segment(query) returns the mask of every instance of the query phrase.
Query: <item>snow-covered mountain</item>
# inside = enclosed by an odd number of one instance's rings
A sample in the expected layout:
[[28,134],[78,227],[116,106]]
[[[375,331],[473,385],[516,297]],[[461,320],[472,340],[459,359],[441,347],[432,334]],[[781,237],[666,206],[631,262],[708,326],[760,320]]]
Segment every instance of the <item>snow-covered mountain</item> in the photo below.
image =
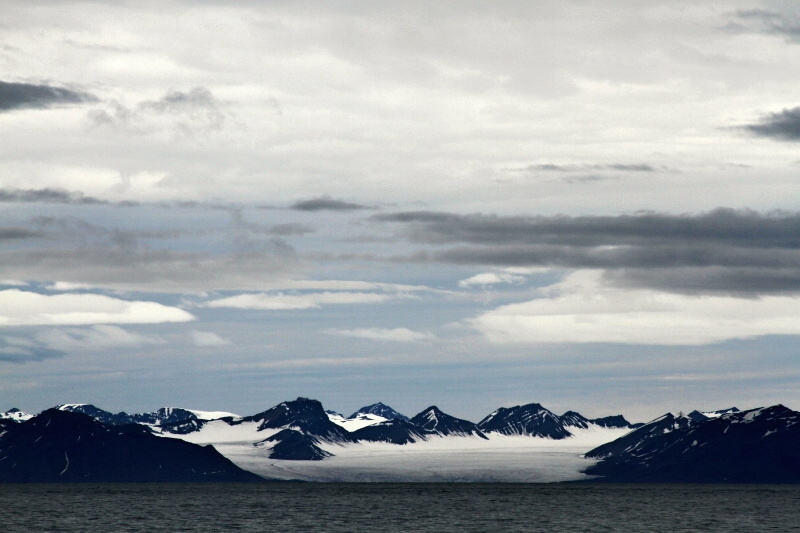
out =
[[391,419],[375,424],[369,425],[355,431],[352,435],[355,440],[359,442],[382,442],[401,445],[423,441],[434,433],[425,430],[417,425],[406,420],[398,419]]
[[5,412],[0,412],[0,420],[10,420],[14,422],[23,422],[29,419],[33,416],[16,408],[13,408]]
[[[187,461],[217,461],[196,451],[204,447],[162,449],[156,442],[211,445],[234,464],[268,478],[343,481],[457,480],[462,481],[549,481],[597,478],[604,481],[681,482],[800,482],[800,414],[781,405],[744,411],[733,408],[676,415],[669,413],[646,424],[632,425],[620,415],[591,419],[571,410],[560,416],[536,403],[495,410],[478,424],[451,416],[432,405],[407,421],[359,411],[349,418],[325,411],[319,401],[298,397],[251,416],[168,408],[142,414],[110,413],[89,404],[65,404],[33,417],[15,409],[0,418],[0,482],[26,479],[51,481],[80,480],[193,480],[188,471],[220,479],[211,474],[226,471],[224,467],[187,467]],[[25,463],[10,474],[4,468]],[[175,463],[165,473],[164,460]],[[162,472],[154,472],[155,461]]]
[[219,445],[248,443],[255,444],[266,452],[269,458],[276,459],[311,460],[319,460],[331,455],[320,448],[320,443],[344,444],[353,442],[350,432],[333,422],[323,408],[319,401],[306,398],[297,398],[296,400],[283,402],[263,412],[247,417],[227,417],[214,420],[191,419],[176,423],[161,424],[158,429],[162,435],[198,443]]
[[346,418],[342,415],[338,413],[325,411],[332,422],[346,429],[347,431],[352,432],[367,426],[374,425],[386,421],[387,419],[377,415],[366,413],[355,413],[352,417]]
[[562,439],[572,437],[576,430],[584,430],[600,428],[606,428],[629,429],[634,427],[621,414],[594,419],[589,419],[574,411],[569,411],[559,416],[537,403],[531,403],[508,408],[502,407],[493,412],[478,423],[478,428],[486,434],[496,433],[507,435],[522,435],[555,439]]
[[410,421],[410,423],[428,432],[442,436],[448,436],[452,435],[461,436],[475,436],[485,439],[489,438],[472,422],[454,417],[443,412],[437,406],[431,406],[413,417]]
[[400,413],[389,406],[380,402],[378,402],[361,408],[355,412],[348,418],[353,419],[360,415],[376,415],[386,420],[398,419],[406,421],[410,421],[408,417]]
[[176,440],[158,438],[144,425],[107,426],[86,415],[65,410],[49,409],[23,422],[4,425],[0,434],[0,482],[192,482],[215,481],[229,482],[264,481],[259,477],[236,466],[211,446],[204,447]]
[[64,404],[56,406],[57,410],[75,412],[85,414],[107,425],[120,425],[133,423],[151,425],[157,425],[174,423],[197,419],[204,420],[211,420],[226,417],[238,417],[234,414],[222,411],[202,411],[171,407],[165,407],[153,412],[129,414],[125,412],[113,413],[99,408],[91,404]]
[[587,458],[601,459],[599,463],[587,469],[586,473],[603,477],[599,480],[615,482],[800,483],[800,413],[779,404],[771,407],[741,411],[730,409],[700,420],[692,416],[667,414],[648,423],[619,439],[596,448],[586,453]]
[[564,422],[555,414],[537,403],[524,404],[509,408],[501,407],[487,416],[476,425],[483,433],[497,433],[507,435],[520,435],[558,439],[568,438],[572,435],[566,428]]
[[739,412],[739,408],[734,407],[724,409],[712,411],[701,411],[695,410],[689,413],[687,416],[698,422],[706,420],[712,418],[717,418],[725,414]]

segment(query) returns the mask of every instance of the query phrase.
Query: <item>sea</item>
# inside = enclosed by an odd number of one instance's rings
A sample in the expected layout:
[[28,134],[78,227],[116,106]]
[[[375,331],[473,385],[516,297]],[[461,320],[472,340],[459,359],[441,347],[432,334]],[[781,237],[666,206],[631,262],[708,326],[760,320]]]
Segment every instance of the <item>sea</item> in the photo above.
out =
[[5,533],[28,532],[287,532],[614,532],[724,532],[800,531],[800,486],[750,485],[657,485],[449,483],[286,483],[258,484],[0,484],[0,531]]

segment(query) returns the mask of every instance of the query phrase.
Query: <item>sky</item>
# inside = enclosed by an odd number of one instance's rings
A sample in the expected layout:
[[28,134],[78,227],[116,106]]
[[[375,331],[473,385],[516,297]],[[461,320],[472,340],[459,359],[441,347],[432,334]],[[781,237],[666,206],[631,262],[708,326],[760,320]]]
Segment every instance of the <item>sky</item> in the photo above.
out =
[[0,408],[35,412],[63,403],[91,403],[111,411],[144,412],[167,406],[253,414],[302,395],[346,414],[379,400],[410,416],[433,404],[455,416],[477,421],[498,407],[537,402],[558,413],[572,409],[592,418],[621,413],[636,422],[670,412],[782,404],[800,409],[800,9],[791,1],[443,1],[439,2],[59,1],[8,0],[0,24]]

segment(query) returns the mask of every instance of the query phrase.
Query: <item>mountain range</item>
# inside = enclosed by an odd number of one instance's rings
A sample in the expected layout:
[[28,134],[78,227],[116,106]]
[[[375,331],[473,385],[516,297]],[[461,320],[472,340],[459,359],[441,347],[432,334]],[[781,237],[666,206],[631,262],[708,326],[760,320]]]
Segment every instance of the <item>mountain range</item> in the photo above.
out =
[[711,413],[692,412],[688,415],[664,415],[634,430],[623,437],[587,452],[586,457],[601,460],[586,470],[587,474],[601,476],[598,480],[607,482],[712,483],[800,483],[800,414],[782,405],[741,411],[735,408]]
[[[64,404],[34,416],[15,409],[0,414],[0,481],[230,481],[247,474],[236,465],[269,478],[279,468],[283,479],[290,479],[294,471],[298,479],[353,479],[342,474],[337,477],[304,474],[314,462],[326,464],[340,454],[347,463],[334,461],[330,466],[368,460],[371,469],[397,468],[403,449],[413,450],[417,461],[455,461],[454,454],[474,458],[476,449],[495,462],[520,452],[534,464],[555,445],[569,451],[569,456],[550,454],[580,464],[581,471],[564,479],[620,482],[800,482],[800,414],[781,405],[744,411],[733,408],[716,411],[694,411],[686,415],[668,413],[645,424],[631,424],[621,415],[590,419],[572,410],[559,416],[537,403],[498,408],[477,423],[454,417],[432,405],[410,418],[381,403],[365,406],[348,417],[324,409],[320,401],[298,397],[251,416],[175,408],[164,408],[142,414],[112,413],[88,404]],[[463,459],[457,467],[465,471],[479,467]],[[476,475],[467,473],[455,479],[474,480]],[[507,479],[488,476],[484,471],[479,479]],[[295,462],[299,468],[278,466]]]

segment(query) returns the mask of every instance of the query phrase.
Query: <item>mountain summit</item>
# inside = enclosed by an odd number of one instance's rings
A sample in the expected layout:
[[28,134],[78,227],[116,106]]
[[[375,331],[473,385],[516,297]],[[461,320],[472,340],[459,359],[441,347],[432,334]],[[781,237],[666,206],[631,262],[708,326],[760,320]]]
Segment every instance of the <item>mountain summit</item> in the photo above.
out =
[[476,436],[484,439],[488,439],[475,423],[454,417],[445,413],[435,406],[431,406],[413,417],[410,422],[416,426],[421,428],[427,432],[434,433],[443,436],[453,435],[462,436]]
[[388,420],[397,419],[406,421],[410,421],[408,417],[400,413],[389,406],[380,402],[378,402],[361,408],[355,412],[348,418],[352,419],[363,414],[370,414],[379,416]]

